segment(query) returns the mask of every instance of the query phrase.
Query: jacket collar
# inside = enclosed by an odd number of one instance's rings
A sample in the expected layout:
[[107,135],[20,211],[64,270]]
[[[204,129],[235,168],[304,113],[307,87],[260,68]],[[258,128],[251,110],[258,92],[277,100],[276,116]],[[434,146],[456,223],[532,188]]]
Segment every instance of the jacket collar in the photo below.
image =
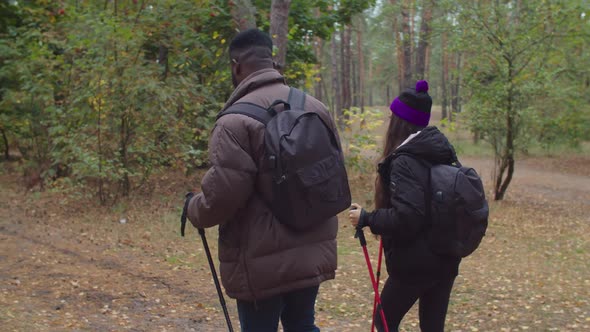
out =
[[395,153],[408,153],[423,159],[433,164],[452,164],[458,161],[454,148],[450,143],[444,134],[442,134],[436,127],[432,126],[424,128],[423,130],[412,135],[402,144],[395,150]]
[[278,83],[287,84],[284,78],[277,70],[270,68],[259,70],[251,74],[242,81],[235,89],[230,96],[228,100],[224,106],[222,110],[223,111],[240,99],[251,92],[263,86],[271,84]]
[[399,145],[397,149],[411,141],[411,140],[419,134],[422,132],[420,131],[417,132],[412,134],[405,140]]

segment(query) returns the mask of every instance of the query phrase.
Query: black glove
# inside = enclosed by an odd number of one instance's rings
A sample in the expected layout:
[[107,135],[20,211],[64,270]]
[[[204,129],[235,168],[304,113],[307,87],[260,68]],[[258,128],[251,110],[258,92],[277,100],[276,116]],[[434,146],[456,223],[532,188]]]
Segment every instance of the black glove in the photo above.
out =
[[184,236],[185,232],[185,228],[186,224],[187,216],[188,205],[191,199],[195,194],[192,192],[190,192],[185,195],[185,201],[181,217],[181,236],[185,237]]
[[359,223],[358,223],[357,227],[362,229],[363,228],[367,226],[368,226],[366,215],[367,211],[363,208],[361,211],[359,219]]

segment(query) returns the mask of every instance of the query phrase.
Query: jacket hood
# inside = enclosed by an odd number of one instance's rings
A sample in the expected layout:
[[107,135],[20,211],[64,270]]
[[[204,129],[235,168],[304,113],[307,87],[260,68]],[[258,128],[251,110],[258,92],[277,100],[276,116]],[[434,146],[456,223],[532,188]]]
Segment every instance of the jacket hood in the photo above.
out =
[[443,133],[441,133],[437,127],[432,126],[424,129],[401,145],[396,149],[395,153],[408,153],[425,160],[433,164],[452,164],[458,161],[455,150]]
[[277,70],[270,68],[259,70],[251,74],[242,81],[235,89],[230,96],[228,100],[221,111],[223,111],[240,99],[251,92],[261,87],[269,84],[280,83],[286,84],[285,79]]

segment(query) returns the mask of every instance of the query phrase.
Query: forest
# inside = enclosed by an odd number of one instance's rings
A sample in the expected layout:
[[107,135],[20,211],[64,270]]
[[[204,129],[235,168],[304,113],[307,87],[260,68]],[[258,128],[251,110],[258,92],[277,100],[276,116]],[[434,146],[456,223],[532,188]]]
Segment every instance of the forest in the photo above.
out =
[[516,154],[535,144],[547,149],[557,146],[576,146],[589,139],[590,33],[587,1],[516,0],[512,1],[431,1],[427,0],[373,1],[303,1],[208,1],[190,0],[168,1],[5,1],[0,2],[0,133],[4,159],[20,158],[26,187],[54,185],[85,188],[105,204],[111,203],[139,188],[156,172],[175,167],[189,172],[206,164],[207,139],[216,114],[232,90],[226,45],[238,30],[257,26],[273,35],[276,61],[282,66],[289,83],[302,88],[326,103],[343,129],[348,112],[363,113],[367,107],[386,106],[403,89],[419,79],[428,79],[435,104],[440,105],[443,118],[450,123],[461,117],[475,141],[482,140],[492,145],[497,164],[494,188],[495,199],[501,199],[511,180]]
[[[392,100],[418,80],[428,80],[433,101],[432,121],[452,142],[462,162],[477,170],[484,182],[490,207],[489,229],[479,250],[462,263],[451,300],[447,322],[448,331],[588,331],[590,327],[590,205],[590,0],[37,0],[0,0],[0,267],[0,324],[10,331],[105,330],[156,331],[222,331],[225,327],[203,251],[193,228],[182,240],[177,231],[185,192],[196,191],[209,164],[207,146],[218,113],[233,90],[228,45],[237,32],[256,26],[273,37],[273,57],[289,84],[302,89],[325,103],[339,128],[354,200],[371,209],[377,164]],[[322,285],[316,306],[318,326],[327,331],[368,331],[373,297],[360,248],[346,217],[340,216],[337,278]],[[399,331],[418,331],[417,310],[413,310]],[[208,231],[212,253],[216,253],[217,231]],[[376,257],[377,241],[369,241],[371,256]],[[233,321],[238,322],[234,303],[228,301]]]

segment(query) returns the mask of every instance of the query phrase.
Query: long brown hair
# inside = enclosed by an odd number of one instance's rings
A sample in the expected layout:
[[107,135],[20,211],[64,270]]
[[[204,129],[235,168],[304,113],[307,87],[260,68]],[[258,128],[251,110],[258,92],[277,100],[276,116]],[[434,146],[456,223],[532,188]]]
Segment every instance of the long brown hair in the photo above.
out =
[[[379,161],[379,163],[383,162],[386,158],[394,152],[396,148],[400,146],[410,135],[423,129],[425,127],[417,126],[400,118],[392,113],[391,116],[387,132],[385,137],[383,153]],[[389,201],[388,188],[384,184],[378,172],[375,184],[375,208],[385,208],[389,207]]]

